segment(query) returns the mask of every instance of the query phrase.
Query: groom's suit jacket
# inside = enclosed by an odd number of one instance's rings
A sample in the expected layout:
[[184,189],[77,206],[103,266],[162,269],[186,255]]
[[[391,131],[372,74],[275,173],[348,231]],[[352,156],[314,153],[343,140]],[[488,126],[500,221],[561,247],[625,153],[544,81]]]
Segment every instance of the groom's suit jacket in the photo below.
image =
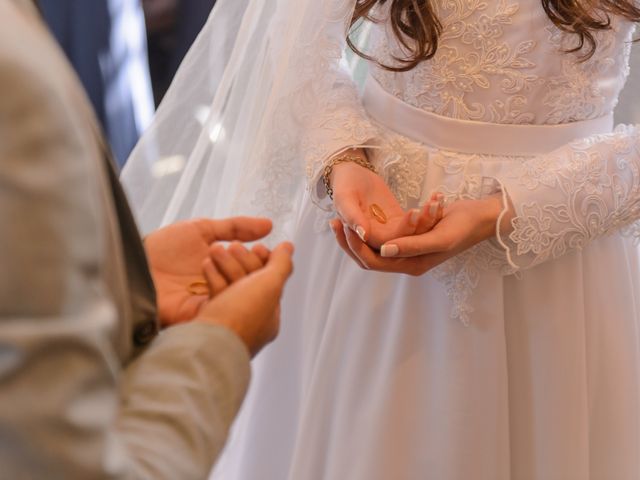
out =
[[224,328],[192,323],[158,333],[153,286],[140,239],[93,115],[76,77],[48,34],[30,0],[4,0],[0,2],[0,479],[95,479],[146,478],[179,480],[205,478],[245,393],[249,377],[249,355],[240,340]]

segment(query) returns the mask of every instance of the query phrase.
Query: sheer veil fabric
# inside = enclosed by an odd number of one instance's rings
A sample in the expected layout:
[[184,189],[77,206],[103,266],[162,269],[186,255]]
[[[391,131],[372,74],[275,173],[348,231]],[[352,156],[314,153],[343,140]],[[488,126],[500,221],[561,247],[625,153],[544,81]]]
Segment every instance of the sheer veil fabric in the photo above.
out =
[[286,237],[304,192],[305,163],[303,149],[306,134],[320,105],[325,109],[329,90],[333,88],[340,73],[337,65],[345,50],[345,38],[354,9],[355,0],[219,0],[203,30],[182,65],[152,124],[131,155],[122,177],[136,211],[141,228],[145,232],[180,219],[197,216],[221,217],[237,214],[263,215],[272,218],[276,227],[273,238]]

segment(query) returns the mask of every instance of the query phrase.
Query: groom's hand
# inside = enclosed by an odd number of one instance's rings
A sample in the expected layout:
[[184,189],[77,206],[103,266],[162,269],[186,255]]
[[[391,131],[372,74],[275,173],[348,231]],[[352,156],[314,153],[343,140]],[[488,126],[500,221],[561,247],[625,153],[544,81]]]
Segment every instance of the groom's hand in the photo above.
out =
[[[203,263],[211,257],[212,244],[219,241],[238,241],[245,242],[259,240],[268,234],[272,227],[271,221],[267,219],[243,217],[238,217],[222,220],[200,219],[180,222],[163,228],[147,236],[145,240],[145,248],[157,294],[159,321],[163,327],[192,320],[211,294],[216,294],[226,286],[219,283],[218,291],[211,292],[203,273]],[[256,255],[263,260],[259,266],[266,260],[263,246],[251,250],[252,255],[245,255],[246,250],[238,248],[236,261],[253,266]],[[223,274],[229,273],[225,278],[228,284],[233,281],[233,271],[227,272],[221,267]],[[233,268],[233,261],[223,262],[223,264]]]
[[[203,305],[196,320],[208,323],[225,326],[237,334],[246,345],[252,356],[256,355],[263,347],[274,339],[278,333],[280,321],[280,300],[285,284],[292,272],[293,266],[292,260],[293,244],[283,243],[274,248],[264,266],[236,280],[221,293]],[[225,276],[217,260],[212,257],[212,262],[208,263],[206,276],[212,290],[216,288],[212,275]]]

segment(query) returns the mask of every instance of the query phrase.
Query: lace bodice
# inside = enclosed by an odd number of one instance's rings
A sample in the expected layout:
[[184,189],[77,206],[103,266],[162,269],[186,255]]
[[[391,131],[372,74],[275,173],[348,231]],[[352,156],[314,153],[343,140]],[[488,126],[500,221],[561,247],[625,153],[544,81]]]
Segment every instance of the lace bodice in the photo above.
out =
[[[613,111],[627,75],[633,24],[619,19],[613,19],[613,30],[596,33],[598,45],[595,53],[588,61],[578,62],[579,53],[569,54],[562,52],[576,45],[577,37],[560,31],[551,22],[537,0],[443,0],[434,4],[443,28],[437,53],[431,61],[424,62],[410,72],[398,73],[374,67],[372,74],[386,90],[409,104],[434,113],[460,119],[510,124],[557,124],[599,117]],[[371,34],[372,56],[385,65],[397,65],[393,58],[406,56],[385,20],[373,26]],[[377,13],[384,20],[385,11]]]
[[[453,303],[453,316],[467,321],[472,310],[471,293],[484,269],[508,274],[524,270],[583,247],[600,236],[626,229],[640,237],[640,201],[640,126],[621,126],[614,132],[595,135],[564,145],[550,152],[521,156],[458,152],[415,141],[377,123],[364,109],[350,71],[329,62],[333,69],[318,68],[316,83],[332,84],[323,93],[323,108],[314,111],[303,144],[311,186],[316,185],[323,165],[341,150],[356,147],[368,148],[370,158],[404,207],[421,204],[432,191],[443,192],[448,202],[502,192],[513,208],[512,231],[489,242],[484,242],[441,265],[433,273],[444,281]],[[548,18],[538,0],[438,0],[436,10],[443,27],[437,55],[408,72],[392,72],[370,62],[370,73],[383,89],[407,104],[434,114],[460,120],[499,124],[557,125],[605,117],[612,112],[629,73],[628,62],[635,25],[625,20],[612,17],[612,29],[595,33],[598,48],[590,58],[580,61],[585,52],[565,53],[577,43],[578,37],[558,30]],[[383,64],[392,65],[395,57],[406,57],[392,30],[384,8],[374,13],[379,21],[370,24],[366,52]],[[321,188],[315,201],[322,205]]]

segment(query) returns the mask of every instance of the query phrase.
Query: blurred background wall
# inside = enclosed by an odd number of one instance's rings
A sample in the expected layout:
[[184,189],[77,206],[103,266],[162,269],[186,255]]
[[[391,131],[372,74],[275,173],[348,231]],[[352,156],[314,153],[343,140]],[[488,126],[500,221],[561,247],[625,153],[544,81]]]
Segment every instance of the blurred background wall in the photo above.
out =
[[145,12],[148,41],[149,62],[153,87],[154,100],[157,107],[164,95],[183,58],[205,23],[216,0],[141,0]]
[[[625,88],[621,96],[616,112],[616,123],[627,123],[640,124],[640,42],[636,42],[632,47],[631,60],[631,72]],[[640,28],[638,28],[636,36],[640,36]]]
[[123,165],[138,139],[151,120],[154,111],[164,95],[181,61],[209,16],[215,0],[39,0],[43,17],[78,73],[110,142],[119,166]]

